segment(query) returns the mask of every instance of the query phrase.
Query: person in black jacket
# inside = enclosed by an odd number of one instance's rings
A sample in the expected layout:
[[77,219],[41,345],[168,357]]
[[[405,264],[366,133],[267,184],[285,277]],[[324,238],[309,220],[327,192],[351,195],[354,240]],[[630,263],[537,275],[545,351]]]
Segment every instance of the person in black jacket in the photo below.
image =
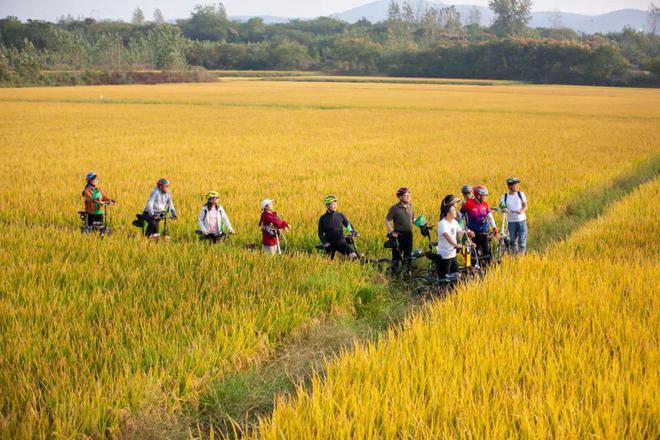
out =
[[352,227],[348,219],[343,214],[336,211],[338,202],[335,196],[331,195],[324,198],[324,204],[326,205],[327,211],[319,218],[318,235],[326,252],[332,259],[337,251],[347,256],[352,260],[358,258],[358,256],[354,248],[348,243],[344,234],[344,228],[351,232],[354,232]]

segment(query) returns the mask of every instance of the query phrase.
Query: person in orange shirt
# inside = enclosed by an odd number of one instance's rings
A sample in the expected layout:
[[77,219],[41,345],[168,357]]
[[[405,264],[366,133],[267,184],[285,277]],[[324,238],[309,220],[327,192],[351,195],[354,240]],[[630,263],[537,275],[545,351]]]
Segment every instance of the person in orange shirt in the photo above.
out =
[[112,199],[103,191],[97,186],[98,180],[97,174],[93,172],[89,172],[85,177],[87,183],[82,193],[82,197],[84,198],[85,212],[87,215],[87,227],[91,227],[96,222],[103,223],[104,217],[103,204],[114,204],[115,200]]

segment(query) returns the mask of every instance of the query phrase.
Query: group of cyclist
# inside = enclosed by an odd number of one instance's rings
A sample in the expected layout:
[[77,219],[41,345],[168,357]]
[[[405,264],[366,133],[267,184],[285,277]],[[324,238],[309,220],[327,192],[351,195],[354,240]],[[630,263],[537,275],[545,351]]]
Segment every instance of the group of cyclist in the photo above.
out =
[[[474,243],[478,253],[486,259],[490,257],[492,237],[499,234],[491,209],[487,201],[489,194],[487,187],[464,185],[461,191],[464,199],[449,194],[440,203],[440,219],[437,227],[436,266],[441,277],[457,270],[457,251],[461,250],[468,239]],[[395,192],[398,200],[388,211],[384,221],[388,238],[396,244],[392,247],[392,258],[395,264],[409,259],[413,249],[413,231],[415,225],[421,227],[426,225],[418,224],[408,188],[402,187]],[[359,257],[355,247],[349,243],[351,237],[359,235],[345,215],[337,211],[338,201],[337,196],[329,195],[322,200],[327,210],[320,218],[318,224],[318,236],[325,252],[333,257],[338,252],[351,260]],[[499,209],[508,216],[508,229],[513,248],[517,254],[524,255],[526,249],[527,227],[526,221],[527,197],[519,189],[520,180],[512,176],[507,181],[508,191],[501,197]],[[141,227],[147,237],[158,237],[160,233],[160,222],[167,218],[176,219],[177,215],[171,193],[169,180],[161,178],[152,191],[142,212],[134,224]],[[210,190],[198,217],[198,233],[213,243],[217,243],[222,236],[236,233],[225,210],[219,203],[219,193]],[[259,224],[262,234],[262,250],[274,256],[280,249],[280,237],[291,228],[289,223],[280,218],[274,208],[274,200],[265,199],[260,203],[261,213]],[[85,176],[86,184],[83,193],[87,226],[103,221],[103,205],[117,203],[98,187],[98,175],[91,171]]]

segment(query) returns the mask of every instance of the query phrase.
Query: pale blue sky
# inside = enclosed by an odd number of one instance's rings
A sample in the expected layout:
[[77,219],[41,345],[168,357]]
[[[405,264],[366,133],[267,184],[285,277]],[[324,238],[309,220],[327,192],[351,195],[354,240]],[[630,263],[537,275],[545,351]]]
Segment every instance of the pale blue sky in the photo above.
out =
[[[69,13],[75,16],[92,16],[96,17],[128,20],[136,6],[140,6],[149,19],[155,8],[160,8],[167,19],[187,17],[196,3],[214,3],[212,0],[38,0],[0,0],[0,17],[15,15],[22,19],[32,18],[53,20],[60,15]],[[311,17],[336,13],[371,2],[369,0],[225,0],[224,2],[230,15],[271,15],[287,17]],[[597,14],[625,8],[648,9],[649,0],[535,0],[534,10],[552,10],[556,8],[562,11],[589,14]],[[489,0],[444,0],[445,4],[477,4],[486,6]]]
[[[287,16],[292,15],[309,16],[329,14],[371,2],[367,0],[340,0],[318,1],[292,0],[227,0],[224,2],[231,14],[236,15],[247,15],[258,14],[281,15]],[[568,12],[574,12],[590,14],[596,14],[624,8],[648,9],[649,0],[534,0],[534,10],[552,10],[556,8]],[[445,0],[441,3],[452,4],[473,4],[487,6],[489,0]]]

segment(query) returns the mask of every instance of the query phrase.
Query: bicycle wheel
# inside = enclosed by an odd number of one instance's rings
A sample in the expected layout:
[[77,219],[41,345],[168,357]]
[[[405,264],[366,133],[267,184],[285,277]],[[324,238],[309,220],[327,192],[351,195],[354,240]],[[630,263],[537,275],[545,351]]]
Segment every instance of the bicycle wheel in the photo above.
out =
[[461,272],[461,276],[458,282],[465,284],[483,279],[485,272],[480,268],[470,267]]
[[430,277],[424,276],[416,276],[411,279],[410,284],[410,292],[413,297],[427,297],[431,296],[433,289],[433,281]]
[[506,241],[504,237],[500,237],[500,238],[497,242],[497,246],[495,250],[491,250],[492,255],[494,255],[494,260],[497,264],[501,263],[504,256],[507,252],[507,246]]
[[394,262],[390,259],[378,259],[375,263],[378,271],[381,273],[386,274],[391,274],[393,269]]
[[436,273],[435,269],[434,269],[427,267],[426,268],[422,268],[414,270],[414,277],[429,277],[435,275]]

